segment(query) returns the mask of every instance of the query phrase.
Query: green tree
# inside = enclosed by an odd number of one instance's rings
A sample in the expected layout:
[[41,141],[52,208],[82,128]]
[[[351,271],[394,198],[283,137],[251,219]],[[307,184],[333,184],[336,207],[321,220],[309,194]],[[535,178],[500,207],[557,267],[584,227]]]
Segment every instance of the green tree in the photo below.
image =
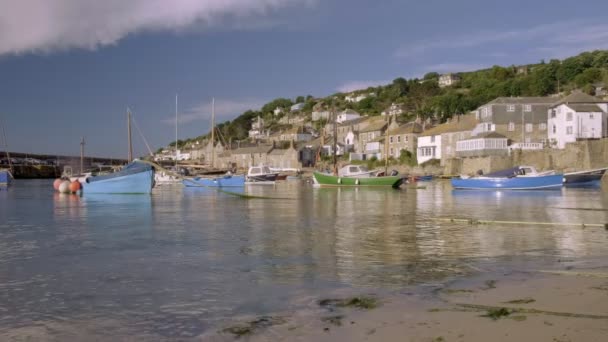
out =
[[423,77],[424,80],[437,80],[439,78],[439,74],[436,72],[427,72]]

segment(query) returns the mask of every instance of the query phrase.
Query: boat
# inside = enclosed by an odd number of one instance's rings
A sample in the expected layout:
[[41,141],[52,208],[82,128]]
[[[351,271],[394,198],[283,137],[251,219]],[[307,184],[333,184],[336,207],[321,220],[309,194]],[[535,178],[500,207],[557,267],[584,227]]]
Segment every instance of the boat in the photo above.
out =
[[125,166],[119,171],[105,175],[87,177],[82,184],[82,190],[84,194],[147,194],[151,193],[154,183],[154,177],[155,171],[151,164],[142,162],[137,159]]
[[277,168],[269,167],[270,171],[278,173],[278,175],[276,180],[279,181],[289,180],[291,181],[296,180],[300,180],[301,178],[301,170],[296,168]]
[[127,109],[127,114],[128,120],[127,124],[128,138],[128,159],[129,163],[120,170],[109,174],[96,176],[89,176],[81,183],[83,194],[150,194],[154,185],[155,168],[148,163],[132,159],[133,153],[131,139],[131,112]]
[[245,175],[237,175],[228,174],[218,177],[209,178],[197,177],[191,178],[187,178],[183,179],[182,184],[186,187],[243,187],[245,184]]
[[570,187],[596,187],[601,185],[601,180],[603,176],[608,168],[599,168],[601,169],[584,170],[582,171],[565,173],[563,178],[563,182],[565,186]]
[[12,178],[13,178],[11,173],[9,169],[0,169],[0,186],[8,186],[10,183]]
[[558,189],[563,186],[563,175],[555,173],[554,171],[537,172],[535,168],[530,166],[519,166],[512,168],[484,175],[482,174],[472,177],[462,175],[458,178],[454,178],[450,181],[454,189],[471,189],[480,190],[484,189],[497,190],[517,190]]
[[170,172],[162,171],[159,171],[155,172],[155,186],[163,185],[176,184],[180,183],[180,178],[174,174]]
[[248,172],[246,178],[246,184],[275,184],[279,174],[270,170],[269,166],[253,166],[248,169]]
[[369,171],[364,165],[347,165],[339,170],[338,175],[335,175],[330,173],[314,172],[313,175],[313,179],[314,185],[319,187],[326,186],[390,186],[394,188],[398,188],[403,183],[405,179],[401,176],[394,173],[392,175],[384,176],[378,176],[378,171]]
[[422,176],[416,176],[413,178],[417,181],[432,181],[433,179],[433,175],[424,175]]

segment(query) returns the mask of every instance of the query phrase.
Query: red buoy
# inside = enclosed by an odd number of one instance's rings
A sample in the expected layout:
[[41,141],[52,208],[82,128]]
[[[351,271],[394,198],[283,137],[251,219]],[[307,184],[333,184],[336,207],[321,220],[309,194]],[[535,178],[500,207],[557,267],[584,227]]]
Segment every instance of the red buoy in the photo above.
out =
[[74,193],[81,189],[81,184],[77,181],[72,181],[69,188],[72,193]]
[[63,180],[59,178],[55,180],[53,184],[54,189],[57,191],[59,190],[59,187],[63,181]]

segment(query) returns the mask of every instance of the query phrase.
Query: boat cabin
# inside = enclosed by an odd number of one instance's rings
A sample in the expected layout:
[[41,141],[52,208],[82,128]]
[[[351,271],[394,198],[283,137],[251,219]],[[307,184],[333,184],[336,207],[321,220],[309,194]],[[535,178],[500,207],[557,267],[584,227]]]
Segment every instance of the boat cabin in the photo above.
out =
[[258,176],[262,175],[271,174],[272,173],[269,167],[267,166],[253,166],[255,167],[250,167],[248,171],[248,176]]
[[338,171],[338,175],[341,177],[372,177],[376,176],[376,171],[369,171],[365,165],[346,165]]

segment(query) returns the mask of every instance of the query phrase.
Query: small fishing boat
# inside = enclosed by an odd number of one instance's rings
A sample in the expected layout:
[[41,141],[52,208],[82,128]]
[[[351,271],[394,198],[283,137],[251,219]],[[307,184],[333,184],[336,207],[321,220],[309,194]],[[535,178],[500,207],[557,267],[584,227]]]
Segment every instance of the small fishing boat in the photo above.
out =
[[565,173],[563,178],[563,182],[565,186],[570,187],[596,187],[601,185],[601,180],[603,176],[608,168],[601,168],[599,169],[586,170],[582,171]]
[[0,186],[8,186],[10,183],[12,178],[13,178],[11,173],[9,169],[0,169]]
[[245,175],[237,175],[227,174],[221,177],[205,178],[198,177],[192,178],[187,178],[182,181],[182,184],[186,187],[243,187],[245,184]]
[[154,178],[155,170],[151,165],[137,160],[125,165],[122,170],[105,175],[87,177],[82,184],[83,192],[85,194],[97,193],[100,194],[126,194],[151,193],[154,182]]
[[155,172],[155,185],[159,186],[160,185],[178,184],[180,182],[180,178],[175,175],[168,172],[162,171],[158,171],[160,172]]
[[246,184],[275,184],[278,177],[278,172],[272,172],[268,166],[254,166],[249,168],[246,178]]
[[401,176],[394,174],[387,176],[377,176],[378,171],[369,171],[364,165],[348,165],[340,169],[337,176],[329,173],[314,172],[313,177],[314,185],[319,187],[326,186],[390,186],[396,188],[400,186],[405,179]]
[[512,168],[485,175],[479,175],[474,177],[462,176],[459,178],[452,178],[451,183],[455,189],[471,189],[480,190],[484,189],[497,190],[516,190],[557,189],[561,188],[563,184],[563,174],[557,174],[553,171],[537,172],[535,168],[530,166],[519,166]]

